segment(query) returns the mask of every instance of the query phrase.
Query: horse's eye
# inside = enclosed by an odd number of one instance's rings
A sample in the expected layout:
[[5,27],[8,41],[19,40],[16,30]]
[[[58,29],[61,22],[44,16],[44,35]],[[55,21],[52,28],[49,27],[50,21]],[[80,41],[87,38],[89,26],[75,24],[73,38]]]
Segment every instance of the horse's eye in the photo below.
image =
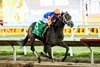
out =
[[69,16],[71,15],[67,16],[67,20],[71,20],[71,16]]

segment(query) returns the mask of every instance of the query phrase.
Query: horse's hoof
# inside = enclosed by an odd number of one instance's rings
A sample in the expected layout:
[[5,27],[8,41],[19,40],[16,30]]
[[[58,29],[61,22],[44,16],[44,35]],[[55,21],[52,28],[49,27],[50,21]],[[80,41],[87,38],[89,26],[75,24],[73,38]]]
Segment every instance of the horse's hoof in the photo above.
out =
[[40,55],[44,55],[44,53],[42,52],[40,52]]
[[54,60],[53,59],[49,59],[49,62],[54,63]]
[[65,62],[65,58],[64,59],[63,57],[62,62]]
[[41,63],[41,59],[42,58],[38,57],[38,63]]
[[41,56],[49,58],[48,57],[48,56],[42,52],[40,52]]
[[55,60],[51,59],[51,62],[54,63],[54,61]]

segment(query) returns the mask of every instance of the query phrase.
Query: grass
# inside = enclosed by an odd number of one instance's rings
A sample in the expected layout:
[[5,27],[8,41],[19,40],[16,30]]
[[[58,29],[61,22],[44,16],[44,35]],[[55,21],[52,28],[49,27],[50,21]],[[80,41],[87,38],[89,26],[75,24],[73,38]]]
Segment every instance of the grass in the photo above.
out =
[[[91,60],[90,56],[90,52],[88,48],[84,47],[72,47],[73,52],[73,56],[70,56],[70,52],[68,53],[68,57],[66,61],[69,62],[77,62],[86,63],[90,63],[90,58]],[[27,48],[27,53],[28,54],[24,55],[24,48],[19,49],[21,48],[18,46],[16,46],[16,52],[17,56],[24,57],[28,58],[27,57],[31,58],[31,57],[35,59],[33,60],[36,60],[36,56],[31,52],[33,51],[31,51],[29,46],[25,47]],[[52,48],[53,50],[53,54],[56,61],[61,61],[62,58],[65,54],[65,49],[61,47],[54,47]],[[9,46],[0,46],[0,56],[9,56],[13,55],[13,51],[11,47]],[[100,47],[92,47],[93,51],[94,51],[94,55],[95,63],[100,63]],[[43,51],[43,47],[41,46],[36,46],[35,48],[37,52],[39,52]]]
[[[90,56],[90,50],[88,48],[84,47],[72,47],[73,53],[74,56],[79,57],[80,56],[81,57],[85,57]],[[13,52],[12,47],[8,46],[0,46],[0,55],[13,55]],[[56,56],[64,56],[65,50],[64,48],[60,47],[54,47],[52,49],[55,57]],[[94,51],[94,55],[97,57],[100,57],[100,47],[92,47],[93,51]],[[16,49],[17,53],[16,51],[17,55],[24,55],[24,48],[20,48],[20,46],[16,46]],[[27,56],[32,56],[33,55],[32,50],[31,52],[29,45],[27,48],[26,46],[27,52]],[[37,46],[36,45],[35,50],[39,52],[43,51],[43,47],[41,46]],[[68,55],[69,55],[69,54],[68,53]]]
[[[72,47],[73,53],[75,55],[77,55],[83,53],[87,54],[91,52],[90,51],[87,47]],[[0,46],[0,55],[3,55],[3,52],[5,54],[11,54],[13,50],[12,49],[10,46]],[[53,47],[52,50],[53,48],[54,55],[63,55],[65,51],[65,49],[60,47]],[[77,37],[81,38],[79,37],[84,38],[88,38],[86,37],[91,38],[96,38],[99,36],[95,35],[94,36],[92,35],[84,35],[86,36],[82,35],[82,36],[75,35],[75,37]],[[18,38],[24,37],[23,33],[22,35],[17,35],[19,36],[15,35],[17,36],[13,35],[9,35],[11,36],[7,35],[5,37],[9,38],[14,37],[12,38],[16,37],[14,38],[18,37],[16,38],[20,37]],[[16,46],[17,54],[20,53],[24,54],[23,53],[23,49],[24,51],[23,47],[21,50],[20,47],[20,46]],[[93,51],[96,53],[98,53],[95,55],[98,55],[99,52],[100,54],[99,50],[100,52],[100,47],[93,47]],[[43,48],[42,46],[38,46],[38,48],[36,45],[35,49],[39,52],[40,52],[44,49]],[[32,53],[29,46],[28,48],[27,46],[27,51],[29,54]],[[67,37],[71,37],[71,35],[69,36],[65,36],[67,39]],[[2,36],[0,35],[0,37],[4,37]],[[5,52],[6,52],[7,53],[5,53]]]
[[[70,55],[70,51],[69,50],[68,57],[67,61],[82,62],[90,62],[90,50],[86,47],[72,47],[73,54],[72,58]],[[16,47],[16,51],[17,55],[18,57],[18,55],[24,57],[22,56],[29,57],[33,56],[32,57],[34,56],[35,58],[35,55],[33,55],[32,51],[31,51],[29,46],[25,47],[27,48],[27,53],[28,54],[24,55],[24,48],[20,48],[20,46],[14,46]],[[0,46],[0,56],[8,56],[13,55],[13,50],[11,46]],[[52,48],[54,57],[57,57],[58,60],[59,56],[61,59],[62,55],[63,57],[65,53],[65,49],[61,47],[54,47]],[[99,58],[100,60],[100,47],[92,47],[92,49],[94,53],[94,59],[96,59],[97,61],[94,62],[98,62],[99,59],[99,64],[100,62]],[[12,38],[19,38],[19,39],[25,36],[23,34],[19,35],[20,34],[16,35],[12,35],[8,36],[10,35],[5,35],[5,37],[2,35],[0,35],[1,39],[2,37],[7,38],[9,38],[7,39]],[[91,38],[98,38],[98,35],[84,35],[86,36],[82,35],[82,36],[75,35],[74,37],[78,38],[82,37],[80,38],[88,38],[86,37]],[[43,46],[35,46],[35,50],[39,52],[43,51]],[[70,38],[71,36],[70,34],[69,36],[65,36],[66,38]]]

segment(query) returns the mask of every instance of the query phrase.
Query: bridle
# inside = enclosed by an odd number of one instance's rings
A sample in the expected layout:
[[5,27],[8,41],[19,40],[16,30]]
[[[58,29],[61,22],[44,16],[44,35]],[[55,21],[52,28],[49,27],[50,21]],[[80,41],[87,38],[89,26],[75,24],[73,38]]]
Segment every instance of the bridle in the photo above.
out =
[[[72,20],[67,20],[65,19],[67,18],[63,17],[65,20],[65,21],[60,18],[59,16],[54,16],[57,18],[62,22],[63,22],[65,25],[67,21],[67,23],[71,21]],[[63,15],[64,17],[65,12]],[[61,17],[61,14],[60,15]]]

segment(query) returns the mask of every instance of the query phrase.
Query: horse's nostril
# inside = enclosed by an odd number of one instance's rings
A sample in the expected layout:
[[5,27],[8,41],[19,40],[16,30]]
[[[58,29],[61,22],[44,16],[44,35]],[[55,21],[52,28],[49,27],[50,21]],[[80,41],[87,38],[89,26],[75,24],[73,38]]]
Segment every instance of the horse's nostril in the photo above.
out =
[[72,27],[75,25],[72,23],[71,26]]
[[69,22],[67,25],[70,26]]

